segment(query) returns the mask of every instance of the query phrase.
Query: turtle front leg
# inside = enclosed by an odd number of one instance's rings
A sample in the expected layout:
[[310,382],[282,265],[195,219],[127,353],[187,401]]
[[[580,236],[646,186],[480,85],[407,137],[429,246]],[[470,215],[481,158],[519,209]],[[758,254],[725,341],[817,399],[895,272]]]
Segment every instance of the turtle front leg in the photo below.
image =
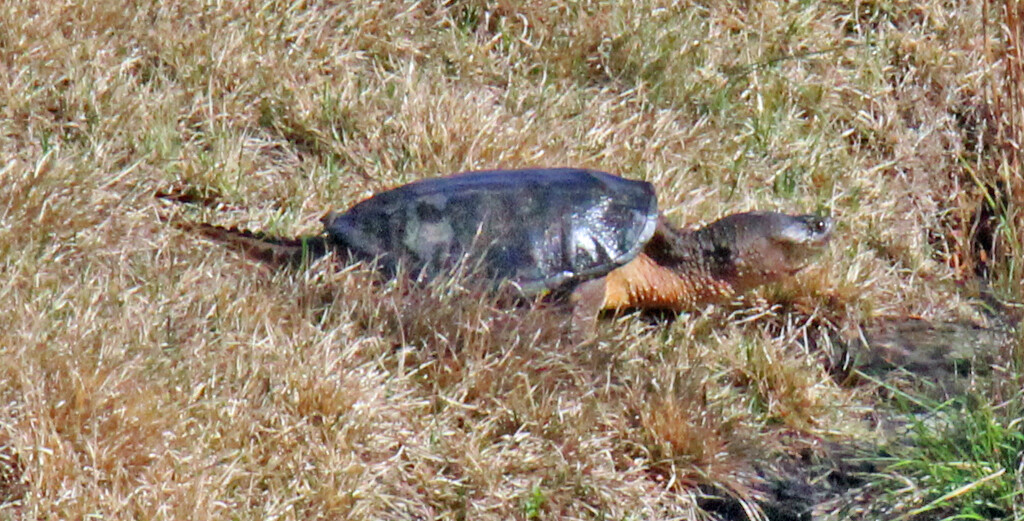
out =
[[596,324],[600,313],[603,309],[605,302],[606,278],[602,277],[584,282],[577,286],[570,296],[570,301],[572,314],[571,321],[571,336],[574,342],[582,343],[593,339],[596,335]]

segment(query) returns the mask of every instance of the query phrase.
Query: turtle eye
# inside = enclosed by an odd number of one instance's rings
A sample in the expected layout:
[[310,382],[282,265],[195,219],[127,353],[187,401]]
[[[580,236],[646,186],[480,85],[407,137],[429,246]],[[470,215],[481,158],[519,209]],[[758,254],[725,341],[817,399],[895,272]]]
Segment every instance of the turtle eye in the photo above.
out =
[[822,217],[816,217],[811,224],[811,229],[817,234],[822,234],[827,230],[828,226],[827,219]]

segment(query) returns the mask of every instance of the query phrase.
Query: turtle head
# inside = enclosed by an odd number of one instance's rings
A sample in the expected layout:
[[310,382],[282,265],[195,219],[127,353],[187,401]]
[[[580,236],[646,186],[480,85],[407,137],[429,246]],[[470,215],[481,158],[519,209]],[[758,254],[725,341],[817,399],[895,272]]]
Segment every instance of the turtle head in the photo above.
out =
[[795,274],[811,263],[826,247],[831,237],[834,223],[830,217],[814,215],[803,215],[795,216],[772,212],[750,212],[726,216],[697,232],[705,236],[704,243],[712,248],[720,276],[728,280],[738,293],[763,284],[774,282]]
[[769,225],[768,235],[772,244],[782,252],[791,275],[805,267],[812,260],[824,250],[830,240],[834,224],[831,218],[812,214],[796,216],[790,216],[782,214],[769,214],[776,216],[777,223]]

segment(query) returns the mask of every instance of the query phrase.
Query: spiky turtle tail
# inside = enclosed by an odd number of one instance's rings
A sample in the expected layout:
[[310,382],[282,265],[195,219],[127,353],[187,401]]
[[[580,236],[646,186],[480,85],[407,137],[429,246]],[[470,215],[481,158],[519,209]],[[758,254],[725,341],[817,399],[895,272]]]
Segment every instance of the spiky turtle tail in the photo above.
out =
[[285,238],[269,236],[261,232],[255,232],[234,227],[225,227],[204,223],[177,222],[174,226],[192,233],[196,233],[239,252],[256,261],[279,266],[306,266],[327,253],[328,247],[326,238],[322,236],[306,236],[295,238]]

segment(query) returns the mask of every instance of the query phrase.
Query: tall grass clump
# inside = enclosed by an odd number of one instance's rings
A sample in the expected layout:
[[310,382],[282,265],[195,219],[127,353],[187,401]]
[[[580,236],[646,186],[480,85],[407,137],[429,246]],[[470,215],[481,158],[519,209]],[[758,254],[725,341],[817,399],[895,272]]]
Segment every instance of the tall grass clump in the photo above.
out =
[[1024,204],[1024,177],[1021,173],[1024,162],[1024,151],[1020,148],[1024,138],[1024,69],[1021,47],[1024,39],[1023,7],[1019,2],[1007,0],[1002,2],[985,2],[984,25],[989,66],[992,71],[986,86],[984,111],[986,118],[978,132],[978,155],[968,171],[972,174],[973,192],[980,195],[977,209],[972,216],[971,240],[983,269],[999,291],[1020,301],[1024,278],[1020,260],[1024,251],[1022,237],[1024,222],[1021,209]]

